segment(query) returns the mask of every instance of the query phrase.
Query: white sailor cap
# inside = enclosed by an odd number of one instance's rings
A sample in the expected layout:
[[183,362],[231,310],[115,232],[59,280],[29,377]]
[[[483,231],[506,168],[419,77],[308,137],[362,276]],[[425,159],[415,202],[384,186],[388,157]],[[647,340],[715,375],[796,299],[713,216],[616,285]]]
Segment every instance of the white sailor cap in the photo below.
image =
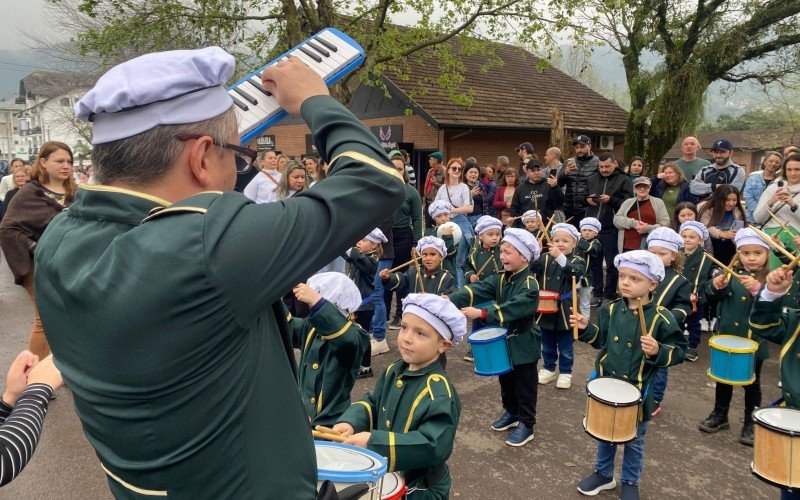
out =
[[384,234],[379,228],[375,228],[364,238],[375,243],[386,243],[389,241]]
[[172,125],[192,123],[210,119],[227,111],[233,103],[224,86],[234,71],[234,57],[217,46],[194,50],[181,50],[151,53],[124,62],[112,68],[99,78],[95,85],[74,106],[75,115],[81,120],[93,123],[93,145],[124,139],[139,134],[159,125]]
[[679,233],[683,233],[684,230],[690,230],[695,232],[701,237],[702,241],[707,241],[710,236],[708,229],[705,225],[699,222],[695,221],[687,221],[682,223],[679,229]]
[[502,232],[502,222],[498,219],[494,217],[488,215],[484,215],[479,218],[475,226],[475,230],[477,234],[481,234],[486,231],[490,229],[500,229]]
[[541,215],[538,211],[534,210],[528,210],[522,214],[521,221],[522,219],[523,224],[528,221],[531,220],[535,221],[536,220],[540,220],[542,219]]
[[461,342],[466,333],[467,325],[466,318],[454,304],[447,299],[434,294],[426,294],[411,293],[402,301],[403,307],[403,313],[410,313],[418,316],[428,323],[446,340],[451,341],[454,347]]
[[672,251],[677,252],[683,248],[684,244],[683,240],[679,234],[672,229],[667,227],[659,227],[650,232],[647,238],[647,244],[648,248],[655,247],[662,247]]
[[556,223],[551,227],[550,235],[553,236],[557,232],[565,232],[572,236],[576,242],[580,239],[580,234],[576,228],[572,224],[566,223]]
[[443,239],[433,236],[426,236],[418,240],[416,247],[417,255],[421,255],[424,250],[428,248],[432,248],[436,250],[440,253],[443,258],[447,255],[447,251],[446,244]]
[[451,213],[452,209],[452,205],[448,202],[443,200],[435,200],[431,202],[428,208],[429,214],[432,218],[444,213]]
[[586,217],[580,221],[580,230],[588,229],[592,230],[598,233],[600,232],[602,227],[601,222],[597,218],[591,217]]
[[665,275],[665,269],[663,263],[659,257],[652,253],[646,250],[633,250],[617,255],[614,259],[614,264],[618,269],[625,268],[631,268],[645,275],[648,279],[659,282],[663,280]]
[[532,261],[538,259],[540,255],[540,248],[536,239],[531,233],[526,230],[515,228],[507,228],[502,241],[510,244],[520,252],[528,261]]
[[743,228],[736,231],[734,242],[737,248],[737,249],[743,245],[760,245],[771,250],[770,245],[763,240],[752,228]]
[[360,293],[355,283],[344,274],[337,272],[324,272],[311,276],[307,281],[307,285],[318,293],[324,298],[331,303],[345,315],[351,314],[357,311],[362,302]]

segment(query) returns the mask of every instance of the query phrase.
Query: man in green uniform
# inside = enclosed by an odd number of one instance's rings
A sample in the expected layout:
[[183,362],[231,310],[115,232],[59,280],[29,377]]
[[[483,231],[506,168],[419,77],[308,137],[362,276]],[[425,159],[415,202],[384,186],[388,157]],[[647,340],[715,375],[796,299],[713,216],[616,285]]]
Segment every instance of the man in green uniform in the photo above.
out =
[[224,84],[233,72],[233,57],[216,47],[149,54],[111,68],[75,106],[79,118],[93,121],[93,161],[98,185],[82,185],[72,208],[54,219],[40,241],[36,255],[37,302],[59,368],[74,395],[75,408],[116,497],[167,496],[178,498],[315,498],[316,483],[315,454],[308,421],[297,386],[294,358],[282,295],[330,261],[394,212],[404,198],[403,183],[373,136],[349,111],[329,97],[326,86],[314,71],[293,57],[263,71],[262,84],[290,114],[302,114],[330,171],[326,181],[284,202],[256,205],[233,190],[237,169],[236,155],[256,156],[238,145],[237,116]]

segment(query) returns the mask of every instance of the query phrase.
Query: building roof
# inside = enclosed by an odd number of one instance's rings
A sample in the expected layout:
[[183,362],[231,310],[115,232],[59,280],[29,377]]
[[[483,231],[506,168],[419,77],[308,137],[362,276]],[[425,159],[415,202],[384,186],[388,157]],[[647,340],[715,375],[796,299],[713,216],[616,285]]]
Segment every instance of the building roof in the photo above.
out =
[[[789,129],[771,129],[767,130],[727,131],[707,131],[699,132],[696,136],[703,149],[699,151],[697,156],[706,159],[710,159],[711,155],[708,149],[717,139],[725,138],[729,140],[736,151],[755,151],[780,150],[785,146],[795,142],[795,133]],[[663,157],[668,160],[676,159],[681,157],[681,145],[684,139],[682,136]]]
[[22,98],[29,94],[47,99],[66,94],[73,90],[89,88],[94,85],[97,78],[86,74],[62,72],[36,71],[28,75],[20,81],[20,89],[19,94]]
[[[464,80],[459,86],[460,91],[470,93],[473,100],[472,106],[457,105],[436,83],[441,72],[425,50],[409,57],[410,76],[406,81],[387,71],[389,84],[416,105],[417,110],[442,127],[463,127],[533,129],[551,130],[551,108],[559,107],[563,114],[565,128],[576,131],[624,134],[628,113],[615,103],[552,66],[542,71],[537,69],[540,59],[524,49],[501,43],[493,43],[494,56],[479,53],[459,54],[460,42],[454,40],[454,50],[465,66]],[[503,64],[484,71],[494,57],[500,59]]]

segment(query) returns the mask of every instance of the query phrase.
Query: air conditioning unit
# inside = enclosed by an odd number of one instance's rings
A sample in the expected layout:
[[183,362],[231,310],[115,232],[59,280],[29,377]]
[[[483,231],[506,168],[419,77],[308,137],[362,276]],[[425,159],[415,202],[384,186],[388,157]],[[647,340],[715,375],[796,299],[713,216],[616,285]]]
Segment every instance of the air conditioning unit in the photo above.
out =
[[614,136],[600,136],[599,145],[599,149],[604,150],[608,150],[610,151],[614,149]]

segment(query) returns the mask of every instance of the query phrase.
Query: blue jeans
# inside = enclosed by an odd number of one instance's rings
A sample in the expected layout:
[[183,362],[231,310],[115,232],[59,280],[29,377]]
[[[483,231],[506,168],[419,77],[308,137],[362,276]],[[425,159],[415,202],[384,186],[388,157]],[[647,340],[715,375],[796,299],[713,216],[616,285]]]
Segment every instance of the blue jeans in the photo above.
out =
[[655,402],[659,403],[663,400],[666,389],[668,382],[668,368],[664,367],[659,367],[656,373],[653,384],[653,395]]
[[[623,445],[624,449],[622,469],[620,481],[627,484],[638,485],[644,462],[644,439],[647,429],[647,422],[639,422],[637,428],[637,436],[634,440]],[[617,450],[617,445],[600,442],[598,445],[595,469],[598,474],[603,477],[609,479],[613,478],[614,470],[615,455]]]
[[785,489],[781,489],[781,500],[800,500],[800,490],[796,489],[793,490],[795,491],[790,492]]
[[688,315],[685,322],[686,328],[689,332],[688,345],[689,348],[697,349],[700,343],[701,337],[701,328],[700,321],[704,318],[705,312],[705,304],[697,304],[695,312]]
[[385,339],[386,333],[386,305],[384,299],[384,293],[383,282],[379,275],[382,270],[392,268],[393,259],[380,259],[378,265],[374,281],[373,299],[375,306],[375,311],[372,319],[370,331],[374,339],[379,341]]
[[467,217],[461,214],[456,214],[452,219],[453,222],[457,223],[462,230],[463,236],[457,243],[456,266],[456,284],[459,289],[464,286],[464,276],[466,264],[472,242],[474,239],[474,233]]
[[547,370],[554,372],[558,359],[559,371],[560,374],[571,374],[574,360],[573,343],[574,342],[573,335],[571,330],[547,330],[541,329],[543,366]]

